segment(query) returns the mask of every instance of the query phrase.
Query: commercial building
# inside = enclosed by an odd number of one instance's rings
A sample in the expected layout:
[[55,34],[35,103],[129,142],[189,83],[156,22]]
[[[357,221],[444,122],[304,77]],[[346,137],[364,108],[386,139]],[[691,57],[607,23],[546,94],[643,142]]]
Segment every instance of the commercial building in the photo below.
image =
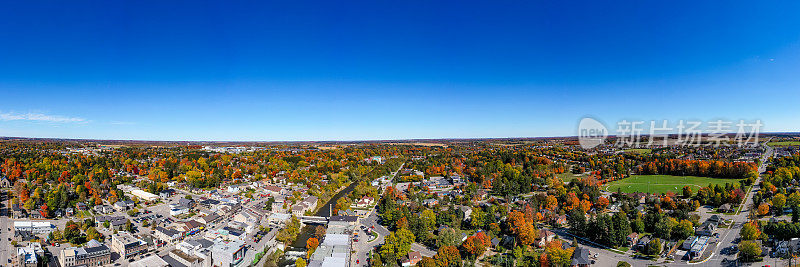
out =
[[32,243],[25,247],[17,248],[16,255],[16,266],[27,267],[38,267],[39,260],[43,255],[44,251],[38,243]]
[[227,241],[220,239],[216,239],[214,244],[211,248],[212,257],[213,261],[212,265],[217,266],[231,266],[233,267],[242,265],[246,250],[245,249],[244,242],[240,240],[235,240]]
[[55,226],[49,222],[31,221],[14,221],[14,232],[27,232],[38,235],[39,234],[46,234],[51,232],[55,230]]
[[159,199],[161,198],[157,195],[144,191],[140,189],[136,189],[129,192],[133,195],[137,197],[146,201],[154,201]]
[[353,230],[353,226],[347,222],[339,221],[331,221],[326,231],[326,234],[322,242],[312,255],[308,266],[311,267],[334,266],[348,266],[350,259],[350,253],[351,249],[350,236]]
[[61,267],[84,266],[92,267],[97,266],[101,266],[111,264],[111,256],[110,249],[96,240],[93,239],[87,243],[85,247],[80,248],[72,247],[63,249],[60,253],[59,262]]
[[157,255],[152,255],[142,259],[134,262],[129,265],[129,267],[168,267],[171,265],[168,263],[156,254]]
[[112,236],[112,249],[119,254],[121,258],[125,259],[147,251],[148,247],[146,242],[137,238],[136,238],[129,233],[124,231],[119,233]]

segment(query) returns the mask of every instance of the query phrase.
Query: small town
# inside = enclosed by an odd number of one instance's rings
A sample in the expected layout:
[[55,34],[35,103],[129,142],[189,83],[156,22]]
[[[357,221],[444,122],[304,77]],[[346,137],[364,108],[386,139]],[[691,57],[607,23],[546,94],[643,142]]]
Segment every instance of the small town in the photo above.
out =
[[544,262],[573,266],[648,265],[662,264],[673,266],[715,262],[721,264],[752,261],[789,262],[800,249],[800,209],[800,191],[796,179],[800,136],[764,136],[760,142],[734,149],[718,149],[711,155],[706,147],[615,148],[611,143],[586,150],[571,139],[483,141],[439,141],[432,143],[302,144],[239,148],[173,144],[153,145],[69,141],[49,143],[20,139],[0,143],[2,159],[2,208],[3,262],[13,266],[367,266],[538,265]]
[[800,104],[800,1],[505,1],[193,1],[44,1],[4,1],[0,18],[0,267],[695,267],[800,267]]

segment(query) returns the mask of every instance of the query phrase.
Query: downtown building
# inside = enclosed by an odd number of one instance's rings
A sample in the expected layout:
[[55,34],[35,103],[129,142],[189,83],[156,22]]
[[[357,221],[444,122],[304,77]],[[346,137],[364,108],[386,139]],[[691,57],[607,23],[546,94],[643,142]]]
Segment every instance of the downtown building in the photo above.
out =
[[63,249],[60,253],[59,262],[61,267],[85,266],[89,267],[102,266],[111,264],[111,252],[108,247],[93,239],[87,243],[85,247],[72,247]]

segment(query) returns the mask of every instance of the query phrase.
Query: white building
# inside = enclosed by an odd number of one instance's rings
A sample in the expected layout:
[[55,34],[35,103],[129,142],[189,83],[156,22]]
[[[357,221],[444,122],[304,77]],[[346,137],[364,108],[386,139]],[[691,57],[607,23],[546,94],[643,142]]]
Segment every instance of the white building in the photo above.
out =
[[140,189],[136,189],[129,192],[133,195],[137,197],[146,201],[154,201],[159,199],[161,198],[157,195],[144,191]]
[[55,230],[55,226],[49,222],[31,221],[14,221],[14,230],[18,232],[29,232],[33,234],[46,234],[51,232]]
[[167,267],[171,265],[168,263],[159,256],[157,255],[152,255],[137,261],[133,262],[128,266],[133,267]]
[[213,262],[212,265],[217,266],[231,266],[235,267],[244,265],[243,260],[245,256],[246,248],[245,250],[244,242],[240,240],[236,240],[226,241],[221,239],[217,239],[214,244],[211,248]]

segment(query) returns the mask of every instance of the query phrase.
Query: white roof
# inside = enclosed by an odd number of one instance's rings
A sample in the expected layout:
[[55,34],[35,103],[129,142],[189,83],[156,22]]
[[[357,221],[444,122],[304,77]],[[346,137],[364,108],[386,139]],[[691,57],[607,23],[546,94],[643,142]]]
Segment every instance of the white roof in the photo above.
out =
[[134,262],[129,265],[131,267],[165,267],[170,265],[160,257],[157,255],[153,255]]
[[349,235],[343,234],[326,234],[324,240],[323,244],[327,246],[333,246],[344,245],[344,246],[348,245],[349,241]]
[[132,194],[139,197],[148,198],[158,198],[158,196],[154,194],[144,191],[140,189],[134,189],[136,190],[132,190],[131,193]]
[[36,228],[45,227],[52,227],[52,225],[50,222],[32,221],[15,221],[14,223],[14,227],[19,227],[17,228],[24,227],[38,227]]

